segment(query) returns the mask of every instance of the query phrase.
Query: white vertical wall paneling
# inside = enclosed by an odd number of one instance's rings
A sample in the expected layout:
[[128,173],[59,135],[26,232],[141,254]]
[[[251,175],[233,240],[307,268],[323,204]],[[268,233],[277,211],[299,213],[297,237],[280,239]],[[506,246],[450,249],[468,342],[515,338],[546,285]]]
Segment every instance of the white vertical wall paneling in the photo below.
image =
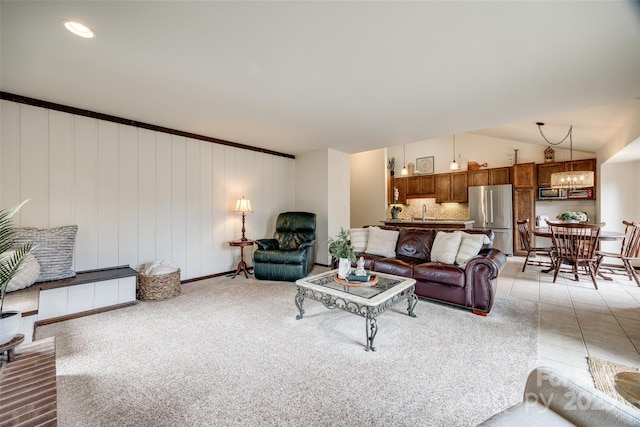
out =
[[49,164],[48,168],[49,178],[49,226],[54,227],[74,224],[74,214],[73,210],[74,202],[74,121],[72,115],[56,111],[49,111]]
[[239,252],[238,248],[230,248],[227,242],[241,237],[235,232],[241,228],[236,228],[236,221],[240,218],[233,211],[238,193],[238,186],[237,177],[238,173],[235,158],[235,148],[226,146],[224,148],[224,168],[225,168],[223,197],[220,208],[222,209],[224,225],[221,244],[227,249],[223,252],[224,270],[228,270],[235,269],[237,265],[238,259],[235,252]]
[[[23,198],[22,192],[38,193],[35,204],[42,205],[27,212],[19,225],[43,227],[78,224],[74,269],[78,271],[127,264],[139,269],[141,263],[171,258],[181,267],[183,279],[235,270],[240,255],[238,248],[231,248],[227,241],[239,238],[241,233],[241,216],[233,212],[236,198],[245,196],[251,199],[255,212],[247,215],[247,238],[272,237],[277,213],[294,208],[294,160],[256,152],[194,140],[60,112],[3,101],[1,114],[0,143],[0,199],[3,208],[12,206]],[[42,165],[31,174],[22,169],[34,165]],[[251,264],[251,250],[246,250],[245,259]]]
[[230,251],[224,235],[225,225],[224,223],[226,215],[225,194],[225,178],[227,171],[225,160],[226,147],[219,145],[213,145],[212,150],[212,205],[213,209],[212,214],[212,249],[214,254],[213,267],[215,272],[229,271]]
[[203,275],[200,260],[200,218],[202,214],[200,202],[200,186],[201,182],[200,173],[200,141],[192,139],[186,139],[186,162],[187,166],[186,175],[186,246],[186,277],[198,277]]
[[171,162],[172,160],[171,175],[172,179],[171,186],[171,259],[186,273],[186,223],[187,217],[186,200],[186,138],[178,136],[172,136],[171,141]]
[[48,110],[26,105],[21,105],[21,120],[20,135],[21,143],[20,166],[20,193],[21,199],[31,199],[29,203],[21,209],[21,221],[30,226],[44,228],[49,226],[48,217],[49,206],[48,199]]
[[103,265],[100,267],[107,267],[117,265],[129,265],[134,267],[138,265],[138,205],[138,176],[139,172],[138,161],[138,129],[130,126],[119,125],[119,150],[118,173],[119,177],[118,202],[118,256],[116,264]]
[[[19,105],[15,103],[4,101],[0,101],[0,121],[1,119],[0,134],[1,141],[0,150],[0,209],[8,209],[20,202],[20,182],[19,178],[20,168],[20,147],[19,140],[20,118],[20,112]],[[15,219],[15,224],[20,224],[20,218],[18,215]]]
[[156,256],[155,260],[171,260],[172,254],[172,238],[171,234],[172,220],[171,190],[172,166],[172,150],[171,135],[162,133],[156,133],[156,195],[155,199],[156,235],[156,246],[155,250]]
[[[156,147],[155,132],[144,129],[139,129],[138,156],[138,219],[138,265],[154,261],[156,258],[156,198]],[[131,264],[131,267],[137,269],[139,266]]]
[[74,260],[75,270],[86,270],[98,268],[98,216],[97,195],[98,181],[96,173],[98,166],[97,120],[85,117],[75,116],[74,120],[75,126],[75,209],[74,215],[78,230],[76,240]]
[[212,160],[213,150],[213,144],[204,141],[200,141],[199,146],[200,174],[200,193],[199,197],[200,211],[199,248],[199,252],[200,268],[203,275],[211,274],[217,271],[213,268],[214,264],[213,235],[213,164]]
[[98,217],[96,222],[98,233],[98,267],[118,266],[119,210],[119,182],[120,178],[119,171],[119,125],[111,122],[98,121],[98,151],[96,159],[97,163],[97,193]]

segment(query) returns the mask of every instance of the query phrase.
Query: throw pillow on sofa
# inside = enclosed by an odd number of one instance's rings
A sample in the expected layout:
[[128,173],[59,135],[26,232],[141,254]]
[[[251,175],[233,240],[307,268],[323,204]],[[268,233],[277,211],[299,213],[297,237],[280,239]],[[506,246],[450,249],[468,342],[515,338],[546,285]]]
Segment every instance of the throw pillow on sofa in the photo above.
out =
[[490,243],[489,237],[484,234],[470,234],[465,232],[461,232],[461,242],[455,260],[460,268],[464,268],[470,259],[478,254],[484,245]]
[[367,248],[368,239],[369,235],[369,228],[351,228],[349,231],[350,242],[352,247],[356,253],[364,252]]
[[393,257],[396,255],[395,251],[399,233],[397,230],[384,230],[378,227],[369,227],[369,235],[366,249],[366,253],[374,255],[378,255],[386,257]]
[[454,264],[456,259],[462,236],[460,231],[448,232],[438,231],[433,244],[431,252],[431,262],[440,262],[446,264]]

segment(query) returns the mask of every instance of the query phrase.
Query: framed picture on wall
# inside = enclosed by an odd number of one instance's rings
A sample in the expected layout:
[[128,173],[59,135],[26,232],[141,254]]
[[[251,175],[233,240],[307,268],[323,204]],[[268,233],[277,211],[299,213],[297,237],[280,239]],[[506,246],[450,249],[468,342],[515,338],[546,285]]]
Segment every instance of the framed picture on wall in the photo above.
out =
[[416,158],[416,172],[422,174],[434,174],[434,156],[430,156],[428,157]]

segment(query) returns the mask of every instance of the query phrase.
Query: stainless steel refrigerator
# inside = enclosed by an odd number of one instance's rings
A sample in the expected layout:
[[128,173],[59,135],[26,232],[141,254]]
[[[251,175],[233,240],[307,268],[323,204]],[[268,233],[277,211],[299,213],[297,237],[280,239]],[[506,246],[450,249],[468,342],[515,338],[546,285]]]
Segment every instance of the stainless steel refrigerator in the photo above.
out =
[[507,255],[514,255],[513,233],[512,184],[506,184],[504,185],[480,186],[468,187],[468,202],[470,215],[470,219],[475,221],[472,227],[480,229],[490,229],[494,231],[495,235],[493,247],[499,249]]

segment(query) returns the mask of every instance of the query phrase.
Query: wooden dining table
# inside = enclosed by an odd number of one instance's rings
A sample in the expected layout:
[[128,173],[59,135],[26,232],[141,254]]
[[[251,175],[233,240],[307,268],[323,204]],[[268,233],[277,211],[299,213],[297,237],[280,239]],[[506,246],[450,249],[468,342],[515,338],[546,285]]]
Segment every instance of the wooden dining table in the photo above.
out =
[[[621,240],[625,237],[625,233],[621,232],[600,229],[599,241],[612,241]],[[552,233],[548,227],[537,227],[532,231],[535,236],[547,238],[552,238]],[[612,281],[612,278],[604,275],[600,272],[598,272],[598,276],[605,280]],[[547,270],[543,270],[543,272],[548,272],[553,271],[553,267]]]

